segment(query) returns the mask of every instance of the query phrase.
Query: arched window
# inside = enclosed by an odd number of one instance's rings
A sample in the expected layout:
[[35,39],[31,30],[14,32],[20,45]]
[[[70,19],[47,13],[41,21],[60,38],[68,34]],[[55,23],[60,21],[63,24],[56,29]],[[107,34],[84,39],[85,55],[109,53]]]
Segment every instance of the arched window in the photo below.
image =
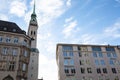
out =
[[33,33],[33,31],[31,31],[31,36]]
[[9,75],[2,80],[15,80]]
[[34,30],[34,34],[35,36],[35,32]]

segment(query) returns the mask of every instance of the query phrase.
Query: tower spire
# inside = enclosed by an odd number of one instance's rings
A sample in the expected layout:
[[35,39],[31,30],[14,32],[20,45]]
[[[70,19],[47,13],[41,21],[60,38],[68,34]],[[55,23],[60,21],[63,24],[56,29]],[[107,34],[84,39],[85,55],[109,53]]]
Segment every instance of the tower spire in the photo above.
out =
[[34,1],[34,3],[33,14],[35,14],[35,0]]

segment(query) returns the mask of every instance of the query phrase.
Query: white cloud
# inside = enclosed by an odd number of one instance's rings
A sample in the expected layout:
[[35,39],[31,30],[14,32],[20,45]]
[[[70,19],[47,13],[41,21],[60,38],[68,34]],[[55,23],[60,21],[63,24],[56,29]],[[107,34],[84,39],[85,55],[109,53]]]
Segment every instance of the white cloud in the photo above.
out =
[[[39,27],[43,26],[44,25],[54,21],[54,19],[58,18],[58,17],[62,15],[60,14],[62,14],[70,7],[66,6],[69,4],[70,6],[70,1],[65,2],[67,1],[65,0],[36,0],[36,13],[38,17]],[[31,4],[31,9],[32,7],[31,11],[28,12],[28,13],[25,14],[28,15],[29,14],[29,16],[26,16],[25,15],[25,20],[27,23],[30,15],[30,13],[32,12],[33,8],[33,2],[35,1],[31,0],[33,1],[29,4]]]
[[[58,73],[57,68],[56,59],[55,58],[53,59],[49,59],[45,56],[43,54],[39,54],[39,78],[41,78],[43,77],[44,80],[49,80],[47,79],[52,80],[58,80],[58,78],[57,71]],[[40,76],[41,76],[42,77],[40,77]]]
[[120,38],[120,21],[115,22],[112,26],[106,28],[104,31],[106,35],[116,38]]
[[66,4],[68,7],[71,6],[71,0],[67,0]]
[[81,39],[82,43],[86,44],[95,43],[96,43],[96,40],[94,35],[89,34],[85,34],[81,36]]
[[10,8],[10,13],[15,15],[19,17],[20,17],[24,16],[25,12],[27,9],[25,2],[26,1],[21,0],[21,1],[16,0],[12,2],[11,1]]
[[66,38],[71,36],[72,35],[72,31],[73,32],[76,30],[77,22],[75,19],[74,21],[72,17],[65,20],[65,22],[66,22],[64,26],[65,27],[62,32],[65,36]]
[[65,23],[69,22],[74,19],[72,18],[74,17],[69,17],[71,18],[67,18],[65,21]]
[[0,14],[0,19],[3,20],[8,21],[9,20],[7,16],[3,14]]

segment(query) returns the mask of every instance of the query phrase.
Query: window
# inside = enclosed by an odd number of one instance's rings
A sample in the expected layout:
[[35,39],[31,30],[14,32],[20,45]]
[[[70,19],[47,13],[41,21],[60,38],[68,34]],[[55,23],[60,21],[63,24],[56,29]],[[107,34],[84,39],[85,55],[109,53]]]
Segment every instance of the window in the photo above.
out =
[[101,51],[101,47],[93,46],[92,49],[92,51]]
[[72,59],[71,58],[69,64],[72,65],[74,65],[74,60]]
[[101,73],[101,69],[99,68],[97,68],[97,73]]
[[99,65],[99,60],[95,60],[95,64],[98,65]]
[[105,65],[105,61],[104,60],[100,60],[101,64],[101,65]]
[[80,46],[78,46],[78,50],[81,50]]
[[4,26],[4,30],[7,30],[6,26],[5,28]]
[[15,70],[15,62],[9,62],[8,70],[11,71]]
[[8,54],[8,50],[10,50],[6,47],[4,47],[3,50],[3,54],[6,55]]
[[116,59],[117,55],[115,52],[114,52],[112,53],[113,57],[115,57]]
[[103,73],[107,73],[107,69],[105,68],[103,68]]
[[114,61],[110,59],[109,62],[110,65],[114,65]]
[[16,29],[13,29],[13,32],[16,32]]
[[31,31],[31,36],[33,33],[33,31]]
[[90,65],[90,60],[86,60],[86,64]]
[[0,41],[1,43],[3,39],[1,35],[0,37]]
[[106,51],[115,51],[114,47],[106,47]]
[[7,62],[0,62],[0,69],[2,70],[6,70],[7,66]]
[[69,73],[69,69],[67,67],[64,69],[65,73]]
[[103,56],[102,52],[98,52],[99,56],[99,57],[103,57]]
[[85,73],[85,68],[81,68],[81,73]]
[[84,55],[86,58],[88,55],[88,53],[85,52]]
[[64,65],[74,65],[74,60],[72,59],[64,59]]
[[27,64],[23,63],[22,68],[23,71],[26,71],[26,65]]
[[91,68],[87,68],[87,72],[90,73],[92,73],[92,69]]
[[15,56],[16,56],[18,51],[15,47],[13,50],[12,48],[12,55]]
[[107,56],[110,57],[111,57],[111,53],[107,52]]
[[119,80],[119,77],[117,75],[114,80]]
[[34,30],[34,34],[35,36],[35,32]]
[[9,43],[10,43],[11,39],[8,37],[6,37],[6,42]]
[[67,57],[67,52],[65,50],[63,53],[64,58],[65,57]]
[[28,55],[28,54],[26,50],[25,49],[23,54],[26,58]]
[[115,73],[117,73],[115,68],[112,68],[112,72]]
[[93,56],[96,57],[97,57],[97,53],[95,52],[93,52]]
[[73,47],[71,46],[62,46],[62,49],[65,50],[73,50]]
[[100,76],[99,75],[98,80],[103,80],[102,76]]
[[79,63],[80,61],[80,65],[84,65],[84,60],[80,60]]
[[76,72],[74,68],[71,68],[71,73],[76,73]]
[[14,38],[14,43],[18,43],[18,38]]
[[68,59],[64,59],[64,65],[68,65],[69,63]]
[[78,52],[79,57],[82,57],[82,53],[80,52]]
[[25,39],[24,38],[23,45],[27,45],[27,40]]
[[70,57],[73,57],[73,52],[70,51],[69,54]]
[[93,78],[92,77],[88,77],[88,80],[93,80]]

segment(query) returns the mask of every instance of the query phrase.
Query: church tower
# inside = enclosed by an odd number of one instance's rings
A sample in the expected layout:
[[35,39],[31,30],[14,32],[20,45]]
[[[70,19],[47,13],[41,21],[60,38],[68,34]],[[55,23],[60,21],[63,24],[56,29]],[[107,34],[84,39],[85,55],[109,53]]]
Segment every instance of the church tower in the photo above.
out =
[[38,59],[39,55],[39,52],[37,48],[37,34],[38,26],[36,17],[37,17],[36,13],[35,12],[35,2],[34,0],[34,4],[33,13],[31,15],[31,19],[29,23],[28,34],[28,35],[31,39],[31,47],[30,60],[28,68],[28,79],[26,80],[38,80],[38,61],[39,57]]
[[36,13],[35,12],[35,2],[34,0],[34,4],[33,13],[31,15],[31,19],[29,24],[28,35],[30,38],[31,36],[32,42],[31,43],[31,47],[35,48],[37,43],[37,34],[38,26],[36,17],[37,17]]

